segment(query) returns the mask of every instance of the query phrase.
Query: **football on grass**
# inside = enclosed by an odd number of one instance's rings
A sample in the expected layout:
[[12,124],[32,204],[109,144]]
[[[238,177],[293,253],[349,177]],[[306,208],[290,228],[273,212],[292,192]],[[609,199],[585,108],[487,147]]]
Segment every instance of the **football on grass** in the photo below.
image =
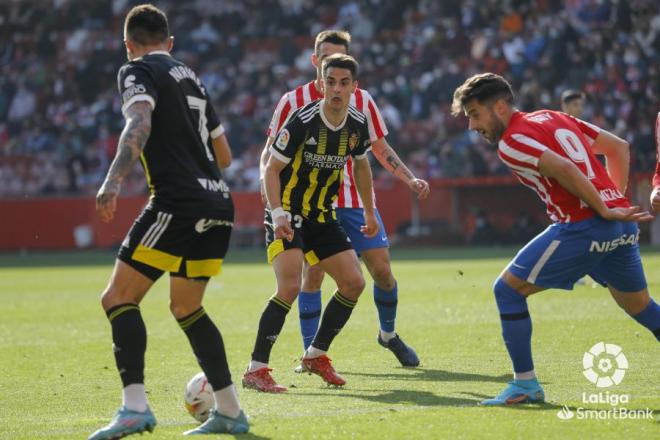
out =
[[203,422],[208,419],[210,410],[213,408],[214,402],[213,390],[204,373],[201,372],[197,374],[187,383],[184,396],[185,406],[188,412],[198,421]]

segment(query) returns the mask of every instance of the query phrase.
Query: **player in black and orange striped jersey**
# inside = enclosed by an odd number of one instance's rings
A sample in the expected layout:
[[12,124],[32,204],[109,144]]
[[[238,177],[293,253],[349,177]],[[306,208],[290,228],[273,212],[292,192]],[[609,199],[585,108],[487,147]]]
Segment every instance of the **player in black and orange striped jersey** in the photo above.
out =
[[126,17],[124,30],[128,61],[119,71],[118,80],[126,123],[119,140],[117,152],[104,182],[97,195],[97,210],[104,222],[114,217],[121,181],[141,158],[152,194],[148,204],[129,232],[119,251],[113,273],[101,301],[112,329],[113,351],[123,386],[123,405],[111,422],[91,435],[89,440],[113,439],[155,428],[156,420],[148,407],[144,383],[145,356],[147,335],[139,304],[153,284],[164,272],[170,272],[170,310],[187,336],[199,363],[214,391],[215,406],[208,421],[196,429],[194,433],[248,432],[249,424],[239,405],[227,362],[222,335],[201,305],[208,278],[219,273],[228,246],[233,220],[233,206],[227,186],[222,180],[219,168],[229,166],[231,154],[227,140],[204,87],[191,68],[169,55],[173,43],[165,13],[151,5],[138,5]]
[[272,262],[277,281],[277,292],[269,301],[261,317],[251,361],[243,378],[243,386],[266,392],[282,392],[287,390],[272,379],[268,365],[271,349],[281,330],[288,312],[299,293],[304,258],[311,265],[319,264],[336,282],[338,289],[328,303],[314,339],[303,355],[301,364],[305,370],[320,375],[327,384],[342,385],[346,382],[335,371],[326,355],[332,341],[348,320],[365,284],[357,257],[345,232],[336,219],[333,204],[342,181],[344,165],[350,156],[355,162],[353,170],[356,185],[364,204],[364,223],[362,230],[365,236],[374,236],[380,227],[375,216],[370,165],[366,154],[370,146],[368,128],[364,116],[348,103],[357,85],[357,62],[349,55],[337,54],[324,59],[323,66],[324,99],[303,107],[294,114],[275,139],[265,172],[264,183],[271,219],[267,224],[268,260]]

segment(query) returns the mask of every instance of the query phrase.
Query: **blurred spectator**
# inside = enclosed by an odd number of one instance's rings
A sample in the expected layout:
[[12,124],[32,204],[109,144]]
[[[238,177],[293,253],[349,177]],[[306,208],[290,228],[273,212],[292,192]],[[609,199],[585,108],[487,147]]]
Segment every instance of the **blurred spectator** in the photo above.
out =
[[[225,126],[236,158],[226,177],[233,190],[257,190],[258,160],[272,110],[282,93],[315,77],[308,58],[315,33],[328,27],[347,28],[354,36],[351,50],[361,64],[360,84],[375,97],[387,122],[391,140],[398,153],[425,178],[445,178],[506,173],[491,146],[467,131],[465,120],[446,117],[452,91],[464,78],[478,71],[492,71],[509,77],[518,93],[517,104],[523,110],[560,107],[559,93],[570,88],[582,91],[591,98],[584,108],[585,118],[616,133],[632,143],[634,171],[651,171],[656,164],[651,125],[660,106],[660,11],[656,0],[513,0],[491,1],[465,0],[340,0],[328,3],[309,0],[198,0],[190,1],[161,0],[157,3],[167,11],[175,40],[174,54],[193,67],[204,81]],[[128,9],[141,0],[27,0],[0,3],[0,197],[26,197],[56,194],[94,194],[113,155],[123,122],[116,90],[116,71],[124,61],[122,18]],[[137,170],[123,187],[123,195],[147,192],[142,176]]]
[[561,95],[561,110],[564,112],[577,118],[582,118],[584,101],[585,97],[584,93],[578,90],[570,89],[564,91]]

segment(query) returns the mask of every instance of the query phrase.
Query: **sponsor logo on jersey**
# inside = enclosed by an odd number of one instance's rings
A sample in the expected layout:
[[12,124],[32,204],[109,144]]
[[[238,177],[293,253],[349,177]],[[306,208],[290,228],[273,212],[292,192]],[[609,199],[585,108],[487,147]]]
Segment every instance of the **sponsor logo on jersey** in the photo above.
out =
[[317,142],[314,137],[310,137],[305,143],[307,145],[317,145]]
[[612,201],[620,199],[624,197],[617,189],[610,188],[606,188],[599,191],[600,198],[604,201],[606,202],[608,201]]
[[206,190],[217,192],[221,192],[226,193],[230,191],[226,183],[222,180],[215,180],[203,178],[197,178],[198,181],[202,187]]
[[283,129],[278,135],[275,144],[276,147],[281,150],[285,150],[286,146],[287,146],[290,139],[290,134],[288,130],[287,129]]
[[631,235],[624,234],[617,238],[613,240],[600,242],[592,241],[590,247],[589,252],[598,252],[600,253],[612,251],[619,246],[628,245],[637,245],[639,238],[639,231],[635,234],[629,234]]
[[304,155],[305,163],[315,168],[330,169],[342,169],[344,166],[348,156],[329,155],[323,154],[318,154],[306,151],[305,150]]
[[131,74],[126,77],[123,84],[125,89],[122,95],[122,99],[125,104],[132,96],[138,94],[146,93],[146,87],[141,84],[135,84],[136,76]]
[[122,97],[123,102],[126,103],[131,98],[136,95],[146,93],[146,89],[144,85],[140,84],[133,84],[123,92]]
[[195,225],[195,231],[201,234],[202,233],[208,230],[212,227],[217,226],[226,226],[233,227],[233,222],[225,220],[215,219],[200,219]]

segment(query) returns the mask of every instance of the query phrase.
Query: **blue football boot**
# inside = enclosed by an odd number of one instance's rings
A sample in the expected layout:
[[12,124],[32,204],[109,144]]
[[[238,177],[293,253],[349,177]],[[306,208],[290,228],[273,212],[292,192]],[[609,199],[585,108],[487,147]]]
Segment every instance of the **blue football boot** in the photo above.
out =
[[120,439],[129,435],[146,431],[152,432],[157,423],[156,419],[150,409],[148,408],[143,412],[132,411],[122,406],[108,425],[98,430],[91,435],[87,440],[111,440]]
[[377,340],[380,345],[392,351],[401,364],[402,366],[413,367],[418,366],[420,362],[415,350],[411,347],[405,344],[398,334],[392,339],[386,342],[381,337],[379,331]]
[[536,378],[532,379],[526,380],[514,380],[495,398],[483,400],[480,404],[485,406],[510,405],[525,403],[543,403],[545,400],[545,395],[543,389]]
[[232,418],[222,415],[214,409],[210,412],[209,419],[201,425],[195,429],[184,432],[184,435],[200,435],[226,433],[235,434],[247,433],[249,430],[249,423],[243,411],[236,418]]

